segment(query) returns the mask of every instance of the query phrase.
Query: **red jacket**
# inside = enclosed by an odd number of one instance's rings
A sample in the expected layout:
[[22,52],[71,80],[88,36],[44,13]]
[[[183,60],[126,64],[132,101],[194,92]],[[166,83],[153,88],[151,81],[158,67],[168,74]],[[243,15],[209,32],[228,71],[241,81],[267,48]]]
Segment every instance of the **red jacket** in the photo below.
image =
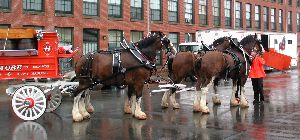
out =
[[265,60],[261,57],[260,56],[256,56],[252,62],[252,63],[249,75],[250,78],[262,78],[266,76],[265,72],[264,71],[263,64],[265,64]]

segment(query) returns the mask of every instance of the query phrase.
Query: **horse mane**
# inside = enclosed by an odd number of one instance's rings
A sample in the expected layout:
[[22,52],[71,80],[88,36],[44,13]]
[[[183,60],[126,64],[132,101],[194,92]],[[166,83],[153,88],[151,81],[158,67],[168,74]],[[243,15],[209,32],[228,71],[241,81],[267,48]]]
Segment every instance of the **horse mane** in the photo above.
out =
[[242,45],[243,45],[253,42],[255,42],[255,40],[253,36],[254,35],[249,35],[245,37],[240,41],[241,46]]
[[156,33],[152,34],[139,41],[135,43],[139,48],[144,48],[154,43],[158,36],[158,34],[154,34]]

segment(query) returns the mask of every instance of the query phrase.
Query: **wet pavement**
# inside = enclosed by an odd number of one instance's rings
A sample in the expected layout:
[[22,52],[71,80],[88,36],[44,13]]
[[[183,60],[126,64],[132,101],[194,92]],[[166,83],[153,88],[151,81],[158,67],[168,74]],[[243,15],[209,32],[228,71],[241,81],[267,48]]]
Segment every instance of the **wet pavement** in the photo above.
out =
[[[211,99],[211,94],[208,95],[208,106],[210,110],[210,114],[193,113],[192,109],[193,97],[193,92],[186,92],[175,95],[182,108],[178,110],[168,109],[161,109],[160,104],[162,93],[154,93],[150,94],[150,90],[157,89],[157,85],[151,85],[149,90],[145,85],[142,103],[142,107],[148,118],[147,120],[137,120],[130,115],[124,114],[122,109],[124,100],[125,90],[119,90],[115,89],[93,92],[91,99],[96,111],[92,114],[91,119],[78,123],[72,122],[71,109],[72,111],[72,98],[68,96],[64,96],[61,106],[53,113],[44,113],[42,117],[35,121],[22,121],[13,112],[9,98],[4,93],[4,85],[1,86],[0,107],[0,139],[3,140],[42,140],[46,139],[51,140],[77,140],[100,139],[149,139],[158,140],[189,139],[203,139],[207,140],[224,139],[241,139],[245,140],[250,139],[300,139],[300,104],[299,81],[299,74],[297,70],[293,70],[286,73],[278,72],[270,73],[264,81],[265,100],[264,104],[258,105],[252,105],[253,93],[250,78],[246,85],[246,95],[250,103],[250,107],[246,109],[235,107],[230,107],[229,102],[231,91],[231,86],[220,86],[219,88],[222,104],[218,106],[213,105]],[[191,85],[191,83],[186,84]]]

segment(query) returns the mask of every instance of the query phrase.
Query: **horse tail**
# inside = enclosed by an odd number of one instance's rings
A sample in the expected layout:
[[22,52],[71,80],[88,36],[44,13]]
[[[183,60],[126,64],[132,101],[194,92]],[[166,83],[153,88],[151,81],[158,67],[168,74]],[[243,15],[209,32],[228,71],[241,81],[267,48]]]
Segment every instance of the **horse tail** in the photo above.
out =
[[203,57],[200,57],[196,59],[195,62],[195,69],[196,71],[200,69],[201,68],[202,58]]
[[173,59],[175,58],[169,58],[167,64],[168,69],[169,73],[172,73],[173,70],[172,69]]

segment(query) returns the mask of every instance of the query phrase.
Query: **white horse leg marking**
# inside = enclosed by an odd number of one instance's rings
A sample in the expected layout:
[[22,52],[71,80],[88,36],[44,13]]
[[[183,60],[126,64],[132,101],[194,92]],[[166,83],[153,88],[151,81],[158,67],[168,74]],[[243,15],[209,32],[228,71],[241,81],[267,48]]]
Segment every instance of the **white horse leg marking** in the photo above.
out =
[[141,103],[141,96],[136,102],[135,112],[134,116],[138,119],[143,120],[147,119],[146,115],[143,111],[142,113],[140,105]]
[[171,88],[170,90],[164,92],[164,94],[162,98],[161,104],[162,108],[168,108],[168,101],[169,95],[171,91],[170,92]]
[[248,101],[245,95],[245,90],[243,85],[241,88],[242,93],[241,91],[241,105],[239,105],[243,108],[245,108],[249,107],[248,102]]
[[85,103],[87,112],[89,113],[93,113],[94,112],[94,108],[90,101],[90,92],[89,88],[86,92]]
[[74,97],[73,107],[72,111],[73,121],[78,122],[78,121],[82,121],[83,120],[83,116],[79,113],[79,101],[81,97],[81,96],[84,91],[80,92],[76,97]]
[[200,105],[200,101],[201,91],[197,91],[197,89],[194,93],[194,98],[193,107],[193,111],[196,112],[201,112]]
[[[84,119],[86,119],[90,118],[90,114],[88,113],[86,109],[85,98],[87,98],[87,96],[86,95],[88,94],[86,94],[84,98],[80,98],[79,101],[79,106],[78,104],[79,109],[79,113],[83,116]],[[86,93],[85,91],[84,93]]]
[[176,97],[175,99],[176,95],[175,93],[169,93],[171,94],[170,97],[170,101],[172,105],[173,109],[179,109],[180,107],[180,106],[176,101]]
[[132,95],[130,99],[131,104],[130,102],[131,106],[131,111],[132,115],[135,115],[136,105],[136,95]]
[[216,89],[217,87],[218,86],[214,86],[215,91],[214,89],[215,92],[213,96],[212,95],[212,100],[215,105],[220,105],[221,103],[221,99],[220,101],[219,94],[218,94]]
[[206,96],[208,92],[208,87],[203,87],[205,88],[201,88],[201,93],[200,104],[200,108],[202,113],[209,113],[209,110],[207,106],[206,105]]
[[131,106],[130,100],[126,94],[125,96],[124,109],[124,113],[129,114],[133,113],[132,112],[131,108],[130,104]]
[[238,86],[234,85],[232,87],[232,93],[230,101],[230,106],[238,106],[239,105],[239,101],[236,99],[235,94],[237,90],[237,87]]

